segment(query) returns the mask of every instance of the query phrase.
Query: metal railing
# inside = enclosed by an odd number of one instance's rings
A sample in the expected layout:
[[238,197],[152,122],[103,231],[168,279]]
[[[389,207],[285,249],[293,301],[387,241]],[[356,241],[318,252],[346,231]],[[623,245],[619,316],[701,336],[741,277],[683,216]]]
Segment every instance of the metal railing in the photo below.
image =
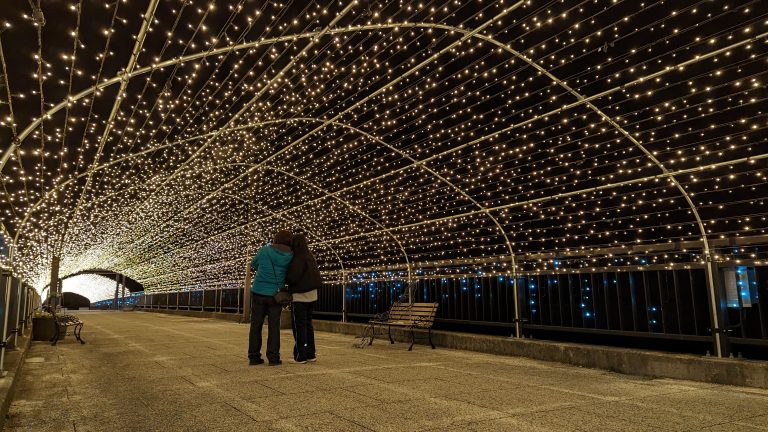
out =
[[40,297],[35,289],[28,285],[18,278],[12,275],[10,271],[3,269],[0,273],[0,326],[2,326],[2,334],[0,334],[0,376],[4,377],[6,373],[5,368],[5,362],[6,350],[17,348],[19,334],[23,334],[31,323],[33,311],[40,306]]
[[[554,271],[520,275],[515,279],[505,275],[457,275],[445,277],[425,276],[413,281],[410,287],[405,280],[359,280],[328,282],[321,288],[315,311],[318,318],[360,321],[387,310],[393,302],[410,293],[415,302],[439,302],[436,326],[454,329],[473,327],[474,331],[507,330],[511,333],[519,315],[524,335],[531,335],[543,332],[567,334],[598,335],[618,338],[641,338],[652,341],[685,341],[708,345],[713,339],[712,319],[703,265],[691,264],[681,268],[668,269],[660,268],[613,271]],[[768,266],[753,266],[718,264],[718,299],[717,309],[724,327],[719,331],[729,353],[768,345]],[[140,295],[135,301],[138,308],[206,311],[243,313],[243,288],[215,288],[211,289]],[[514,296],[517,295],[520,310],[515,315]]]
[[[192,290],[164,293],[141,294],[132,297],[137,308],[144,309],[181,310],[216,312],[242,314],[243,290],[239,288],[215,288],[207,290]],[[108,302],[112,302],[111,298]]]

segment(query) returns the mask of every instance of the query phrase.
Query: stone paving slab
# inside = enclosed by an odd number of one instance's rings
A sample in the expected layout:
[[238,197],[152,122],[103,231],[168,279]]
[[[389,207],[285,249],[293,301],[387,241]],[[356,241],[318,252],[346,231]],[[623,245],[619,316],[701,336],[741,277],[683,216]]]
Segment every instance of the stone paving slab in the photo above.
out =
[[[318,362],[304,365],[284,364],[278,367],[248,366],[246,353],[248,326],[226,321],[137,312],[84,313],[86,346],[67,339],[55,347],[41,341],[32,344],[6,424],[7,431],[320,431],[589,431],[602,430],[641,431],[768,431],[768,390],[735,387],[665,379],[646,379],[534,360],[418,346],[408,353],[407,345],[376,341],[372,347],[356,349],[351,336],[329,333],[317,333]],[[285,360],[293,347],[290,332],[282,331],[282,350]]]

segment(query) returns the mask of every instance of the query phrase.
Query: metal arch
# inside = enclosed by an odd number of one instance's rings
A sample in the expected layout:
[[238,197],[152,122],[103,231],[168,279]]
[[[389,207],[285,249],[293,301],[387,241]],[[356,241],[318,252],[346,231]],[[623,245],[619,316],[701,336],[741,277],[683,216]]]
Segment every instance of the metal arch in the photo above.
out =
[[[640,143],[609,117],[587,99],[550,73],[511,48],[505,46],[491,37],[480,35],[479,38],[486,40],[515,55],[547,76],[576,97],[582,104],[586,104],[648,156],[648,158],[666,174],[670,173],[662,163]],[[28,126],[19,137],[18,141],[14,141],[6,150],[0,160],[0,171],[2,170],[13,151],[17,149],[23,139],[46,118],[60,109],[63,104],[70,102],[74,99],[70,97],[67,101],[59,104]],[[695,205],[688,194],[672,174],[668,177],[682,194],[692,211],[701,232],[704,246],[704,252],[707,259],[708,267],[711,271],[710,258],[710,250],[705,228]],[[484,25],[470,32],[462,29],[452,28],[450,29],[464,33],[466,38],[477,36],[480,30],[490,22]],[[256,46],[260,44],[266,44],[267,40],[255,43],[245,44],[222,48],[226,52],[244,48],[244,45]],[[78,99],[94,91],[99,85],[75,95]],[[195,54],[187,57],[173,60],[169,64],[192,60]],[[119,77],[124,83],[135,74],[131,73],[124,73]],[[302,37],[309,37],[310,32],[299,35],[293,36],[293,40]],[[334,34],[327,27],[319,34]],[[715,55],[714,52],[698,57],[697,60]],[[506,14],[522,2],[505,10],[501,15]],[[103,83],[102,88],[115,83],[110,80]],[[451,26],[431,25],[435,28],[448,28]],[[731,48],[746,43],[742,41],[727,48]],[[765,33],[749,40],[754,40],[764,37]],[[151,68],[164,67],[164,62]],[[428,26],[422,23],[411,27]],[[356,29],[348,28],[347,31],[354,31],[363,29]],[[380,29],[388,26],[371,26]],[[410,26],[401,24],[397,27],[406,27]],[[717,326],[717,318],[713,318],[716,326]],[[214,51],[207,54],[208,55],[215,55]],[[712,278],[710,270],[709,274],[710,282]],[[720,339],[716,337],[718,346]],[[203,55],[195,58],[207,56]],[[714,301],[714,297],[710,300]]]
[[[276,217],[278,217],[289,223],[297,223],[292,219],[278,214],[267,207],[261,205],[255,204],[260,209],[272,214]],[[336,257],[341,267],[341,271],[345,272],[344,262],[336,249],[333,245],[329,245],[331,251]],[[323,238],[303,224],[296,224],[312,236],[321,240]],[[243,199],[235,195],[223,192],[218,192],[221,194],[248,204],[252,204],[251,202]],[[137,263],[132,263],[127,267],[123,267],[123,270],[142,264],[149,260],[145,260]],[[197,242],[193,242],[190,246],[199,243]]]
[[[665,174],[664,173],[621,181],[613,183],[566,192],[556,194],[527,200],[514,202],[488,208],[490,212],[500,211],[558,199],[606,190],[624,186],[638,184],[654,180],[666,179],[672,175],[680,175],[698,173],[702,172],[708,169],[712,169],[730,165],[745,163],[754,163],[757,161],[768,160],[768,152],[763,154],[714,163],[701,167],[689,168],[683,169]],[[428,220],[420,221],[397,226],[396,229],[412,228],[461,218],[481,214],[482,210],[476,210]],[[340,241],[349,240],[360,237],[376,235],[382,233],[379,231],[369,231],[371,232],[360,233],[329,240],[327,241]]]
[[[317,38],[326,34],[332,34],[388,28],[415,27],[415,25],[405,24],[372,25],[337,29],[326,28],[321,31],[305,33],[236,45],[208,52],[204,54],[199,53],[171,60],[140,69],[132,73],[125,73],[85,90],[57,105],[47,112],[44,117],[48,118],[67,104],[80,99],[95,91],[120,81],[126,81],[133,77],[155,69],[221,53],[297,39],[310,37]],[[466,39],[470,38],[495,20],[507,14],[524,3],[524,1],[520,1],[507,8],[491,20],[468,33],[463,37],[417,65],[408,72],[391,81],[385,86],[357,102],[353,106],[338,114],[326,124],[338,118],[344,113],[374,97],[400,81],[412,72],[416,71],[440,55]],[[23,130],[18,139],[8,147],[0,160],[0,172],[2,171],[12,151],[42,122],[43,117],[34,121]],[[320,126],[313,131],[298,139],[270,157],[274,157],[302,140],[307,136],[324,126]],[[425,23],[420,25],[427,28],[439,28],[434,25]],[[211,139],[206,144],[196,151],[190,158],[198,154],[200,150],[209,144]],[[220,133],[221,129],[211,134],[216,135]],[[179,169],[170,175],[175,175]],[[243,111],[241,110],[233,119]],[[345,10],[349,10],[350,5]]]
[[717,354],[718,358],[722,356],[721,336],[718,330],[714,330],[720,328],[714,281],[711,252],[705,227],[695,204],[688,193],[673,174],[643,145],[614,120],[582,95],[564,82],[523,54],[505,45],[491,37],[479,35],[477,37],[493,44],[522,60],[552,80],[558,85],[574,96],[612,126],[622,135],[643,152],[669,179],[680,192],[691,210],[701,234],[708,281],[709,293],[713,327],[713,332]]
[[[122,73],[86,89],[74,95],[70,95],[63,101],[51,108],[41,117],[32,121],[5,150],[0,161],[0,171],[2,171],[10,157],[32,131],[38,127],[42,122],[70,104],[103,89],[120,82],[124,79],[128,80],[154,70],[213,56],[229,52],[292,41],[302,38],[313,38],[320,35],[322,31],[315,31],[291,35],[283,36],[238,44],[170,59],[141,68],[129,73]],[[666,73],[674,68],[698,62],[712,57],[724,52],[756,41],[768,35],[766,32],[702,55],[673,67],[668,67],[661,71],[612,89],[590,96],[579,102],[565,107],[570,108],[632,86],[644,81]],[[465,33],[465,29],[445,25],[430,23],[410,23],[406,22],[371,25],[353,26],[328,30],[327,34],[331,35],[355,32],[399,28],[438,28]],[[563,111],[559,109],[554,112]]]
[[[116,159],[91,169],[67,180],[54,187],[42,198],[34,204],[21,223],[21,229],[25,225],[31,215],[50,195],[83,176],[91,176],[94,172],[104,169],[117,163],[155,151],[205,137],[233,131],[252,128],[275,123],[288,123],[296,121],[319,122],[327,122],[324,120],[311,117],[299,117],[297,118],[269,120],[240,126],[228,129],[223,128],[209,133],[186,138],[158,146]],[[505,242],[510,254],[514,254],[509,237],[497,219],[480,203],[465,191],[429,167],[425,163],[414,158],[388,143],[377,137],[356,127],[342,122],[334,121],[327,123],[351,130],[387,148],[428,172],[433,176],[448,185],[480,209],[490,218],[497,227],[504,238]],[[17,233],[17,238],[23,230],[19,229]]]
[[[388,234],[398,245],[405,259],[408,272],[408,280],[411,281],[412,277],[412,273],[410,260],[406,250],[400,239],[393,233],[391,228],[387,228],[363,211],[342,198],[338,197],[338,192],[330,192],[315,184],[286,171],[280,168],[264,165],[244,163],[232,163],[230,164],[221,165],[212,168],[218,168],[226,166],[242,166],[255,167],[272,170],[281,173],[294,179],[323,193],[327,197],[331,197],[343,204],[352,210],[370,221],[376,226],[380,228],[380,232]],[[216,193],[221,192],[216,190]]]
[[[69,97],[46,112],[44,117],[35,120],[22,131],[17,140],[7,147],[0,161],[0,172],[4,167],[7,161],[21,143],[42,121],[64,108],[67,104],[71,103],[118,82],[124,81],[156,69],[217,55],[223,53],[294,40],[301,38],[310,38],[319,36],[322,32],[316,31],[293,35],[285,36],[223,47],[212,51],[205,51],[157,63],[134,71],[130,73],[124,73],[84,90],[77,94]],[[542,115],[544,116],[557,113],[576,106],[588,103],[592,100],[605,96],[653,78],[663,75],[676,68],[701,61],[737,47],[753,42],[768,35],[767,32],[696,57],[695,58],[625,84],[588,97],[580,96],[576,102]],[[435,28],[468,34],[467,30],[441,24],[423,23],[392,23],[386,24],[369,25],[327,30],[327,35],[394,28]],[[475,33],[471,35],[492,43],[515,56],[538,68],[536,64],[509,47],[490,37]],[[126,159],[119,159],[94,169],[98,169]],[[61,185],[68,184],[72,179]],[[204,135],[207,136],[214,135],[214,133]]]
[[[525,3],[525,0],[520,0],[493,17],[460,38],[427,58],[366,96],[356,101],[350,106],[339,112],[329,119],[324,121],[321,125],[295,139],[282,148],[274,152],[244,172],[231,179],[216,190],[222,190],[238,181],[256,169],[300,143],[313,134],[319,132],[325,127],[346,114],[386,91],[406,78],[432,62],[439,57],[471,37]],[[214,140],[209,140],[200,147],[173,172],[166,179],[176,176],[188,162],[196,156]],[[186,209],[188,210],[196,206],[214,193],[210,193],[205,197]],[[226,123],[229,124],[245,110],[241,110]],[[327,26],[318,37],[329,32]],[[146,198],[138,207],[142,207],[150,198]],[[247,105],[251,105],[255,101],[254,97]],[[157,188],[149,194],[152,196]],[[350,8],[348,7],[344,9],[344,13]],[[411,273],[409,264],[409,275]]]
[[[479,208],[496,226],[503,237],[510,254],[514,256],[514,251],[512,247],[511,242],[507,234],[496,217],[488,211],[488,209],[465,191],[446,178],[429,167],[424,163],[414,158],[383,140],[371,134],[356,127],[342,122],[332,121],[330,124],[351,130],[366,138],[379,144],[387,148],[393,152],[410,161],[414,165],[418,166],[429,173],[434,177],[448,185],[469,201]],[[314,122],[325,122],[325,120],[311,117],[298,117],[296,118],[271,120],[237,127],[226,131],[245,129],[268,124],[299,121]],[[200,138],[198,136],[185,139],[184,141]],[[512,260],[514,265],[514,257]]]
[[[496,20],[508,14],[525,3],[525,0],[520,0],[514,4],[466,34],[461,38],[447,46],[412,68],[407,72],[392,80],[382,87],[358,101],[350,107],[339,113],[333,118],[324,122],[323,124],[284,147],[250,169],[223,185],[219,190],[235,182],[247,174],[253,169],[263,165],[269,160],[282,153],[293,146],[301,142],[308,136],[318,131],[351,110],[357,107],[381,93],[390,87],[396,84],[417,71],[457,45],[466,40],[471,38]],[[178,173],[185,164],[190,160],[209,144],[213,140],[209,140],[202,146],[175,171],[171,175],[171,177]],[[409,284],[411,281],[411,269],[409,260],[402,244],[397,240],[406,257],[406,261],[408,266]],[[325,27],[318,35],[319,37],[331,32],[329,28]],[[0,162],[0,172],[6,160],[5,155]],[[228,123],[238,117],[246,109],[242,109]],[[343,14],[351,8],[351,4],[344,9]],[[384,28],[380,26],[373,26],[373,28]],[[332,23],[337,22],[338,16]],[[347,31],[353,31],[348,28]],[[30,125],[25,130],[29,129]]]
[[[124,70],[125,72],[120,82],[120,86],[107,121],[94,158],[94,161],[89,169],[85,184],[72,214],[72,220],[76,217],[78,210],[82,204],[92,179],[92,168],[97,165],[102,153],[107,140],[111,131],[114,120],[117,115],[129,82],[129,76],[136,66],[138,58],[142,50],[146,35],[150,25],[154,17],[159,0],[150,0],[142,20],[142,24],[128,62]],[[69,224],[67,223],[62,231],[61,236],[62,244],[67,234]]]
[[[283,41],[294,40],[298,38],[318,36],[321,32],[310,32],[297,35],[287,36],[225,47],[212,51],[207,55],[203,52],[167,61],[148,67],[143,68],[129,74],[121,74],[96,86],[91,87],[59,104],[46,113],[47,118],[70,103],[117,82],[123,81],[152,70],[221,53],[276,43]],[[489,42],[517,57],[541,71],[577,97],[578,101],[541,116],[553,114],[583,104],[588,104],[606,120],[612,122],[609,118],[590,103],[593,100],[664,74],[673,68],[669,67],[663,70],[615,88],[587,97],[582,96],[561,81],[520,53],[510,48],[493,38],[477,33],[470,35]],[[333,34],[389,28],[435,28],[463,33],[469,36],[471,32],[464,29],[440,24],[420,23],[395,23],[383,25],[371,25],[328,30],[327,34]],[[92,168],[96,171],[138,155],[143,154],[202,137],[212,136],[221,133],[221,129],[217,131],[159,146]],[[768,32],[746,39],[679,64],[676,68],[686,64],[694,63],[761,38],[768,35]],[[0,163],[0,170],[2,170],[11,152],[35,128],[43,121],[39,119],[32,122],[22,133],[17,140],[8,147]],[[46,197],[60,188],[83,176],[81,174],[56,186],[46,193]],[[43,200],[42,199],[31,208],[30,212],[34,211]],[[22,228],[29,218],[29,212],[21,223]],[[246,125],[228,130],[237,130],[251,127]],[[697,212],[694,212],[701,230],[702,226]],[[625,130],[624,133],[630,140],[635,141]],[[691,205],[693,205],[686,193],[682,191]],[[16,240],[21,230],[16,230]],[[651,159],[658,161],[650,154]],[[613,122],[622,131],[621,127]],[[645,151],[644,147],[637,143]]]

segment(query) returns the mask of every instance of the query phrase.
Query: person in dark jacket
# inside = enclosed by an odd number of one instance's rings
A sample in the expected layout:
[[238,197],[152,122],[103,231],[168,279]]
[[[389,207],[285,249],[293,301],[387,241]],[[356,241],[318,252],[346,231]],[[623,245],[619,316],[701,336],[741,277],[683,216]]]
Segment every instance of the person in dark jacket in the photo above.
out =
[[291,233],[286,230],[280,230],[274,235],[272,244],[263,246],[251,260],[252,281],[251,288],[251,314],[248,355],[250,365],[256,365],[265,363],[261,357],[262,335],[262,329],[265,317],[268,317],[268,335],[266,356],[271,367],[282,363],[280,359],[280,318],[282,307],[275,301],[274,296],[278,290],[284,287],[287,267],[291,261],[293,254],[289,246],[291,239]]
[[318,290],[322,283],[318,267],[315,259],[308,247],[306,237],[300,233],[294,235],[291,242],[291,247],[294,253],[286,274],[286,281],[288,285],[288,290],[292,295],[292,326],[295,340],[294,355],[294,363],[301,363],[314,362],[316,358],[314,335],[312,320],[313,309],[318,297]]

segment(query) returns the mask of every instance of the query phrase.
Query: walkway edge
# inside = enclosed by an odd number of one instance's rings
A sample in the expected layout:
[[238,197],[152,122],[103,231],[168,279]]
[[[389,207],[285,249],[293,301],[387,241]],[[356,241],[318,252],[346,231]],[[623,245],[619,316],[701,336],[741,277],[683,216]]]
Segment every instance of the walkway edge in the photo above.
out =
[[32,328],[30,326],[25,333],[19,335],[18,346],[19,350],[10,350],[6,351],[6,357],[7,375],[0,379],[0,397],[2,402],[0,402],[0,431],[4,430],[5,421],[15,394],[16,387],[18,382],[26,356],[30,349],[32,336]]

